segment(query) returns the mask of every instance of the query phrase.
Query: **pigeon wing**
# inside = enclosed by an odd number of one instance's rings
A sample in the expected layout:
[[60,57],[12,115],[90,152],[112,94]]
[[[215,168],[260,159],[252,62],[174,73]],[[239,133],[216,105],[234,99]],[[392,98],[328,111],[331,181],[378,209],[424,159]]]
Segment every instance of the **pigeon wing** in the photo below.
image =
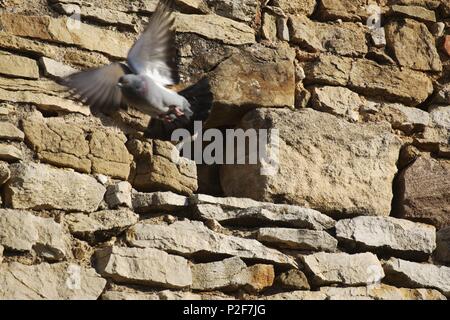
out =
[[176,84],[179,80],[178,70],[176,64],[175,34],[173,30],[174,18],[172,12],[173,0],[161,0],[151,18],[149,24],[144,32],[129,51],[127,60],[130,67],[137,74],[144,74],[150,77],[156,82],[164,86]]
[[119,109],[122,103],[122,95],[121,90],[117,85],[117,84],[122,76],[129,72],[128,68],[124,65],[119,63],[115,63],[98,68],[80,72],[70,75],[64,79],[64,84],[70,88],[73,95],[84,103],[90,106],[91,110],[94,114],[100,112],[107,114],[110,114]]

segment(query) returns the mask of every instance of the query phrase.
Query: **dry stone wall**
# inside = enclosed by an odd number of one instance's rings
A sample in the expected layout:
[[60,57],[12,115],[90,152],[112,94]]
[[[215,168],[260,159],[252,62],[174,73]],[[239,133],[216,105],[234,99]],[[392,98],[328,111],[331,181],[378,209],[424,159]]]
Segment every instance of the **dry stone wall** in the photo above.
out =
[[[88,108],[70,99],[58,80],[72,72],[125,59],[128,50],[153,14],[158,0],[0,0],[0,176],[1,194],[0,225],[0,299],[278,299],[282,300],[389,299],[447,299],[450,295],[450,2],[445,0],[175,0],[176,43],[182,87],[208,77],[215,103],[206,125],[216,128],[279,129],[279,172],[271,176],[260,175],[262,165],[197,165],[192,159],[172,157],[177,151],[171,142],[147,139],[145,133],[151,117],[131,108],[108,116],[92,117]],[[374,16],[378,11],[382,24],[373,28]]]

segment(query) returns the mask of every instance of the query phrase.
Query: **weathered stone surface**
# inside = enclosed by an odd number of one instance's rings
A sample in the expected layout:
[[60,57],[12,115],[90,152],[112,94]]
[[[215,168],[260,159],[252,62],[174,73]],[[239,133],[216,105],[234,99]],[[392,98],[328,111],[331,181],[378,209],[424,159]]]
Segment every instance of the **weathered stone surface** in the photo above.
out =
[[427,71],[442,71],[442,64],[436,48],[435,40],[425,24],[408,19],[403,22],[391,22],[385,27],[386,33],[387,46],[401,66],[408,67],[412,69]]
[[320,288],[320,293],[326,294],[329,300],[447,300],[439,291],[430,289],[420,289],[398,288],[384,284],[380,284],[378,285],[371,285],[367,287],[335,288],[337,287],[324,287]]
[[115,286],[112,290],[107,290],[101,297],[102,300],[235,300],[235,298],[224,294],[219,292],[207,292],[195,293],[184,291],[179,291],[169,290],[144,292],[131,289],[127,287],[122,288],[122,287]]
[[316,6],[316,1],[314,0],[297,1],[283,0],[275,0],[273,4],[281,8],[285,14],[291,14],[296,15],[301,14],[310,15],[313,13]]
[[12,145],[0,143],[0,160],[2,160],[12,162],[23,159],[22,158],[22,151],[20,150],[16,147]]
[[0,121],[0,139],[5,140],[23,141],[24,139],[24,134],[22,131],[12,124],[8,122],[2,121]]
[[287,290],[310,290],[310,286],[307,278],[303,272],[299,270],[296,269],[292,269],[288,271],[283,273],[279,276],[276,279],[276,284],[280,286],[284,289]]
[[118,210],[106,210],[94,212],[89,214],[77,213],[69,214],[65,215],[65,223],[68,225],[70,232],[76,236],[91,242],[102,241],[107,239],[113,236],[117,236],[131,226],[137,223],[139,219],[138,215],[132,211],[127,209],[122,209]]
[[43,80],[36,81],[32,80],[0,78],[0,100],[16,103],[24,103],[36,105],[40,109],[46,111],[62,113],[78,113],[86,115],[90,114],[89,108],[81,105],[71,100],[63,98],[59,95],[64,95],[63,92],[67,95],[66,89],[51,81]]
[[374,254],[368,253],[355,254],[351,255],[346,253],[327,253],[321,252],[310,255],[303,256],[302,260],[308,272],[312,274],[314,283],[321,286],[329,284],[337,284],[347,286],[354,286],[371,284],[379,282],[385,275],[380,262]]
[[28,58],[16,55],[11,54],[7,52],[0,51],[0,74],[11,76],[26,78],[31,79],[39,79],[39,69],[37,64],[35,60]]
[[137,192],[133,192],[132,197],[132,206],[135,211],[142,213],[156,211],[173,211],[185,209],[188,207],[189,202],[187,197],[170,192],[141,193]]
[[278,38],[277,37],[277,24],[278,16],[270,12],[265,12],[263,15],[262,35],[264,39],[268,40],[272,42],[276,42]]
[[1,186],[6,183],[9,179],[11,175],[8,164],[6,162],[0,161],[0,186]]
[[290,38],[292,42],[300,45],[306,49],[315,52],[329,52],[335,54],[346,56],[364,56],[368,51],[366,40],[366,29],[359,25],[352,23],[345,23],[338,25],[332,25],[325,23],[313,22],[305,16],[299,15],[290,17]]
[[177,32],[184,33],[194,33],[212,40],[219,40],[225,44],[240,45],[255,43],[255,31],[246,24],[239,22],[213,14],[203,15],[197,15],[191,14],[189,15],[178,13],[175,16],[175,28]]
[[55,261],[62,260],[70,256],[69,238],[61,225],[57,223],[51,218],[43,218],[35,216],[26,211],[22,211],[6,209],[0,209],[0,240],[0,244],[7,249],[24,252],[34,251],[39,255],[48,260]]
[[293,227],[317,230],[329,229],[334,226],[335,221],[327,216],[315,210],[295,206],[285,205],[280,205],[259,203],[257,207],[250,207],[246,209],[228,209],[217,205],[209,204],[199,204],[195,206],[195,210],[197,217],[206,220],[214,219],[222,223],[233,224],[245,223],[246,226],[270,225],[289,226]]
[[428,225],[390,217],[358,217],[351,219],[339,220],[336,225],[336,235],[339,240],[348,245],[359,250],[368,250],[403,257],[407,257],[420,260],[426,260],[436,247],[436,231],[434,227]]
[[407,69],[402,69],[392,66],[379,65],[373,61],[362,59],[353,60],[349,58],[326,55],[321,55],[319,59],[306,65],[306,82],[310,84],[320,84],[342,86],[347,86],[351,89],[364,95],[377,97],[381,96],[388,101],[398,102],[414,106],[421,103],[426,100],[433,91],[432,81],[423,73]]
[[190,195],[197,190],[198,186],[197,181],[197,172],[195,162],[179,156],[179,152],[171,142],[154,140],[142,141],[133,139],[127,142],[127,146],[130,152],[134,157],[134,167],[130,176],[131,184],[139,191],[170,191],[181,194]]
[[105,200],[110,208],[116,208],[120,206],[124,206],[132,208],[132,187],[130,183],[126,181],[122,181],[108,187],[105,196]]
[[[260,174],[261,165],[229,165],[221,167],[221,184],[226,195],[248,197],[264,201],[282,201],[316,209],[323,213],[343,216],[352,214],[367,215],[390,215],[392,194],[391,185],[397,171],[396,164],[400,148],[400,142],[386,126],[369,124],[363,125],[352,124],[328,114],[308,109],[304,109],[296,112],[285,110],[256,110],[247,114],[241,122],[241,128],[272,129],[280,129],[280,142],[277,162],[278,174],[265,176]],[[241,180],[245,176],[245,181]]]
[[193,280],[192,285],[192,289],[197,290],[221,290],[232,291],[240,289],[252,292],[257,292],[271,286],[274,280],[274,269],[272,265],[256,265],[249,267],[238,257],[233,257],[222,261],[200,264],[194,264],[192,267],[192,274]]
[[315,110],[331,113],[355,122],[359,121],[359,112],[360,108],[366,105],[367,101],[362,97],[350,90],[343,87],[326,86],[322,87],[314,87],[312,90],[312,104]]
[[446,160],[440,160],[434,159],[429,156],[422,156],[415,161],[412,165],[400,172],[395,188],[398,192],[395,204],[394,213],[400,217],[405,218],[412,219],[434,225],[439,229],[450,225],[450,162]]
[[[239,53],[232,56],[224,61],[208,76],[210,83],[214,99],[212,115],[208,120],[208,124],[212,126],[232,125],[236,124],[243,115],[249,110],[256,107],[294,107],[295,81],[294,69],[292,61],[280,59],[275,56],[267,60],[263,60],[247,53]],[[272,55],[276,55],[274,51],[270,51]]]
[[301,250],[306,250],[332,252],[336,251],[338,241],[326,232],[322,231],[298,229],[282,228],[259,228],[257,236],[257,240],[270,246],[282,248]]
[[106,284],[106,280],[101,278],[92,268],[87,268],[74,264],[64,263],[50,264],[44,263],[32,266],[28,266],[13,262],[14,263],[0,265],[0,299],[6,300],[96,300],[101,294]]
[[[78,46],[90,50],[102,52],[117,58],[126,58],[127,52],[132,45],[132,41],[122,34],[114,31],[103,29],[73,20],[68,20],[71,18],[54,18],[47,16],[29,16],[18,14],[2,13],[0,16],[0,22],[4,31],[12,35],[39,39],[52,42],[68,44]],[[77,23],[77,27],[69,27],[73,23]]]
[[251,22],[255,19],[259,5],[258,1],[246,0],[207,0],[209,7],[217,14],[231,19],[238,20],[246,22]]
[[53,168],[49,166],[41,164],[30,163],[24,164],[20,163],[10,165],[11,177],[5,188],[5,201],[8,206],[17,209],[59,209],[69,211],[76,211],[91,212],[97,210],[105,192],[105,188],[93,178],[89,176],[69,171]]
[[422,264],[394,258],[392,258],[383,264],[386,275],[385,280],[389,283],[397,286],[401,286],[413,288],[432,288],[441,291],[446,297],[450,297],[450,268],[448,267],[429,264]]
[[0,245],[0,265],[3,261],[3,257],[4,247]]
[[200,222],[184,220],[185,221],[178,221],[170,225],[153,225],[140,223],[130,228],[127,232],[127,240],[132,246],[144,248],[146,247],[159,249],[189,257],[199,253],[203,255],[215,256],[226,255],[263,261],[277,263],[275,264],[296,266],[296,262],[290,257],[283,254],[276,250],[268,248],[257,241],[252,239],[246,239],[233,236],[229,236],[214,232],[209,229]]
[[60,62],[46,57],[42,57],[41,59],[40,57],[40,63],[44,70],[45,75],[48,76],[58,78],[63,78],[67,76],[76,72],[77,72],[77,69],[73,68],[72,67]]
[[409,17],[413,19],[420,20],[426,22],[436,22],[436,15],[434,11],[418,6],[409,6],[397,5],[393,5],[391,8],[391,13],[397,15]]
[[321,17],[325,20],[334,20],[341,19],[345,21],[359,21],[371,14],[367,12],[367,4],[365,0],[321,0],[319,6],[319,13]]
[[125,283],[138,284],[171,288],[184,288],[192,285],[192,274],[187,260],[181,257],[168,254],[162,251],[150,248],[145,249],[120,247],[113,246],[96,251],[96,267],[98,272],[104,276],[110,277],[115,281]]
[[430,116],[434,124],[438,127],[444,128],[445,129],[450,130],[450,105],[446,106],[433,106],[429,107],[429,110]]
[[244,209],[261,206],[267,205],[270,203],[266,203],[253,200],[254,199],[235,197],[217,197],[205,194],[193,194],[189,199],[189,203],[192,205],[200,205],[204,204],[217,205],[224,208],[235,209]]
[[280,293],[268,296],[265,296],[260,299],[267,300],[326,300],[327,296],[323,293],[316,291],[291,291],[293,292]]
[[448,227],[438,231],[436,236],[437,240],[437,244],[436,249],[434,255],[437,260],[441,262],[449,264],[450,262],[450,227]]

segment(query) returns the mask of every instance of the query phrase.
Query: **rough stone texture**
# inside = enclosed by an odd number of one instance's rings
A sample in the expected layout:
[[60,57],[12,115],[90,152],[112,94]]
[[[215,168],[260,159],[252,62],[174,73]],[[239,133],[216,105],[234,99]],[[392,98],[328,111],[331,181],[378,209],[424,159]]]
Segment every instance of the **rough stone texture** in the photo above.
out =
[[292,269],[288,271],[283,273],[279,276],[277,277],[276,282],[279,285],[285,290],[291,290],[289,291],[300,290],[310,290],[310,286],[307,278],[303,272],[299,270],[295,269]]
[[9,179],[11,175],[8,164],[5,162],[1,161],[0,164],[0,186],[6,183]]
[[326,294],[329,300],[447,300],[439,291],[430,289],[420,289],[398,288],[383,284],[378,285],[373,285],[366,287],[339,288],[333,287],[324,287],[320,288],[320,293]]
[[445,263],[450,264],[450,227],[448,227],[438,231],[436,236],[437,244],[436,249],[434,253],[435,258],[439,261]]
[[268,203],[259,202],[252,199],[247,198],[227,197],[217,197],[205,194],[193,194],[189,199],[190,205],[203,205],[201,204],[218,205],[223,208],[244,209],[268,205]]
[[415,223],[410,221],[398,219],[390,217],[358,217],[351,219],[339,220],[336,225],[336,235],[339,240],[358,250],[368,250],[396,256],[412,258],[413,259],[426,260],[436,247],[436,231],[434,227],[420,223]]
[[305,291],[299,290],[301,291],[296,291],[274,294],[275,295],[265,296],[261,298],[264,300],[326,300],[327,296],[323,293],[316,291]]
[[128,149],[134,157],[134,162],[132,172],[130,177],[133,187],[140,191],[170,191],[187,195],[191,195],[198,188],[197,179],[197,170],[194,162],[185,158],[180,157],[177,149],[169,142],[155,140],[153,141],[142,141],[133,139],[127,142]]
[[7,249],[23,252],[28,252],[33,251],[47,260],[54,261],[64,260],[70,256],[70,249],[69,238],[61,225],[57,223],[51,218],[43,218],[35,216],[27,211],[23,211],[7,209],[0,209],[0,224],[3,228],[0,228],[0,244]]
[[365,0],[321,0],[319,7],[319,13],[322,19],[330,20],[334,20],[341,19],[345,21],[359,21],[368,15],[367,9],[367,5]]
[[154,285],[169,288],[184,288],[192,285],[192,274],[187,260],[181,257],[168,254],[162,251],[150,248],[141,249],[137,248],[129,248],[112,246],[96,252],[96,267],[98,272],[119,282],[126,283],[148,285],[152,286]]
[[438,127],[444,128],[445,129],[450,130],[450,105],[448,106],[430,106],[429,108],[430,116],[434,124]]
[[[222,167],[221,181],[224,192],[230,196],[245,196],[263,201],[282,200],[318,210],[323,213],[336,214],[343,216],[351,214],[374,215],[389,215],[392,196],[391,185],[397,170],[395,163],[399,156],[400,142],[385,126],[367,124],[363,126],[349,123],[327,114],[307,109],[296,112],[285,110],[276,111],[270,110],[257,110],[246,115],[241,124],[243,128],[266,128],[270,122],[270,128],[280,129],[280,140],[278,165],[279,171],[275,176],[260,176],[260,165],[230,165]],[[244,181],[240,178],[244,175],[248,178]]]
[[218,40],[226,44],[239,45],[250,44],[255,42],[255,31],[250,27],[245,24],[226,18],[216,15],[211,14],[205,15],[194,15],[176,14],[175,27],[177,32],[186,33],[194,33],[212,40]]
[[259,5],[257,1],[247,0],[206,0],[211,9],[217,14],[231,19],[236,20],[247,22],[252,22],[255,18]]
[[0,139],[4,140],[23,141],[24,139],[24,134],[22,131],[12,124],[8,122],[1,121],[0,124]]
[[418,6],[409,6],[397,5],[393,5],[391,8],[391,12],[394,14],[398,14],[402,16],[406,16],[415,19],[426,22],[436,22],[436,15],[434,11]]
[[127,207],[132,208],[132,187],[130,183],[126,181],[122,181],[108,187],[105,196],[105,200],[110,208],[116,208],[120,206],[124,206]]
[[147,193],[133,192],[132,197],[132,206],[135,211],[142,213],[156,211],[173,211],[187,209],[189,202],[187,197],[170,192],[163,192]]
[[306,64],[306,82],[313,84],[320,84],[340,86],[347,86],[351,89],[364,95],[377,97],[380,96],[389,101],[398,102],[413,106],[421,103],[426,100],[433,91],[432,82],[427,76],[419,72],[407,69],[400,69],[396,67],[380,65],[372,61],[363,59],[352,60],[350,58],[321,55],[319,60]]
[[217,205],[209,204],[199,204],[195,206],[195,210],[197,217],[206,220],[214,219],[222,223],[233,224],[245,223],[247,225],[265,225],[269,224],[317,230],[329,229],[334,226],[335,221],[315,210],[295,206],[266,204],[261,203],[256,207],[250,207],[246,209],[229,209]]
[[31,79],[39,79],[39,69],[37,64],[35,60],[17,55],[13,55],[7,52],[0,51],[0,74],[10,76],[26,78]]
[[14,262],[13,263],[0,265],[0,299],[5,300],[96,300],[101,294],[106,284],[106,280],[101,278],[92,268],[87,268],[74,264],[65,263],[49,264],[45,263],[29,266]]
[[159,249],[189,257],[199,253],[203,255],[215,256],[226,255],[275,263],[275,264],[296,266],[294,259],[276,250],[268,248],[257,241],[252,239],[246,239],[233,236],[228,236],[212,231],[199,222],[184,220],[186,221],[178,221],[170,225],[154,225],[141,223],[134,226],[127,231],[127,240],[132,246],[144,248],[146,247]]
[[22,158],[22,153],[19,149],[12,145],[2,144],[0,142],[0,160],[9,161],[7,162],[12,162],[23,159]]
[[401,171],[397,179],[396,187],[397,193],[396,206],[394,213],[400,217],[425,222],[436,226],[438,230],[449,225],[450,225],[450,162],[446,160],[440,160],[434,159],[429,156],[422,156],[415,161],[412,165]]
[[10,165],[11,177],[5,188],[5,203],[10,207],[17,209],[57,209],[69,211],[76,211],[91,212],[97,210],[105,192],[105,188],[93,178],[89,176],[69,171],[53,168],[47,165],[31,163],[25,164],[21,163]]
[[398,286],[403,286],[413,288],[432,288],[441,291],[446,297],[450,297],[450,267],[438,266],[430,264],[422,264],[394,258],[390,258],[383,266],[386,274],[386,281],[391,284]]
[[338,241],[335,239],[325,231],[318,231],[297,229],[279,228],[262,228],[258,230],[257,239],[258,240],[270,246],[289,249],[332,252],[336,251]]
[[344,56],[364,56],[368,51],[366,43],[366,29],[359,25],[352,23],[345,23],[338,25],[332,25],[324,23],[313,22],[305,16],[290,16],[290,37],[292,42],[298,44],[307,50],[315,52],[328,52]]
[[376,256],[371,253],[364,253],[351,255],[346,253],[325,253],[321,252],[310,255],[303,256],[302,260],[308,272],[312,274],[313,283],[320,286],[331,284],[338,284],[346,286],[354,286],[371,284],[379,282],[385,275],[380,262]]
[[403,23],[399,22],[391,22],[385,27],[386,31],[387,47],[393,52],[394,56],[401,66],[403,66],[418,70],[431,71],[442,71],[442,65],[436,46],[434,38],[428,30],[426,25],[407,18]]
[[274,280],[274,270],[272,265],[256,265],[249,267],[238,257],[233,257],[222,261],[200,264],[196,264],[192,266],[192,276],[193,278],[192,289],[197,290],[227,290],[232,291],[241,289],[252,292],[256,292],[272,285]]
[[104,240],[110,237],[118,235],[139,221],[139,216],[132,211],[127,209],[122,209],[118,210],[106,210],[94,212],[89,214],[79,213],[67,214],[64,219],[71,233],[90,242],[94,242],[98,240]]
[[45,57],[40,58],[40,63],[43,68],[46,75],[50,77],[61,78],[63,78],[78,71],[78,70],[58,61]]
[[313,13],[316,6],[316,1],[314,0],[295,1],[285,0],[275,0],[273,4],[281,8],[285,14],[291,14],[296,15],[301,14],[310,15]]

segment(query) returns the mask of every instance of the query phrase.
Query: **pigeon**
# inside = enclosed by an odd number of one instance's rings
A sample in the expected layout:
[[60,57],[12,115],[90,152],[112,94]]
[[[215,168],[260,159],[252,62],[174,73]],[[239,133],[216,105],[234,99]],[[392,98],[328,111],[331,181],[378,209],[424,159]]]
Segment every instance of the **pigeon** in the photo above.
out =
[[171,132],[177,128],[190,126],[195,120],[205,120],[212,105],[212,96],[207,78],[202,79],[197,84],[179,92],[173,90],[168,87],[177,84],[180,79],[175,61],[176,53],[175,47],[174,18],[172,14],[173,0],[160,0],[154,12],[146,29],[129,51],[126,63],[117,62],[102,67],[79,72],[70,75],[63,80],[63,84],[70,89],[73,96],[89,106],[94,115],[101,113],[110,115],[121,108],[131,106],[151,116],[152,120],[149,126],[151,132],[150,137],[155,138],[168,139]]

